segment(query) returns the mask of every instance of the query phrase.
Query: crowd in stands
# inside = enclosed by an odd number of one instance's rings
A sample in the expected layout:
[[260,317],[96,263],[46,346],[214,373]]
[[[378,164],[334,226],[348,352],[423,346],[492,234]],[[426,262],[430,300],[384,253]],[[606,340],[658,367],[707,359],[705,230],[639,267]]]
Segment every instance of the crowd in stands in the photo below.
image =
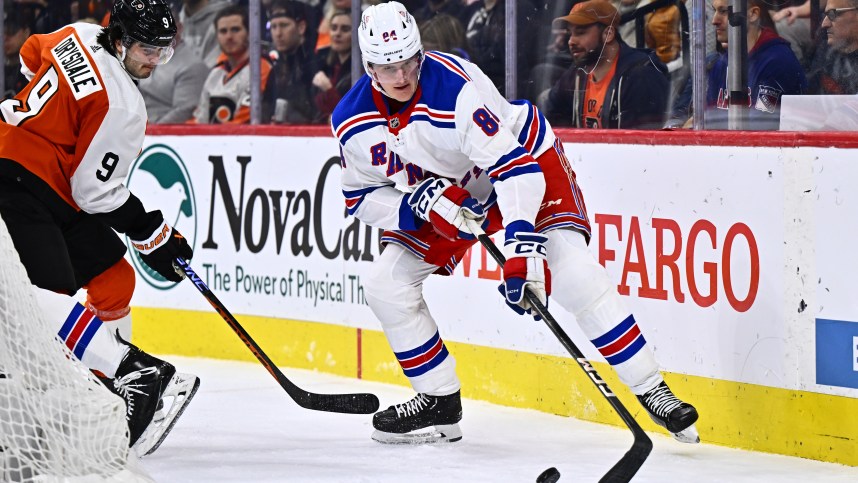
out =
[[[173,60],[139,83],[151,123],[248,123],[250,118],[250,62],[261,63],[262,122],[281,124],[326,124],[334,107],[352,85],[352,0],[261,0],[262,59],[249,59],[248,0],[171,0],[179,31]],[[516,97],[529,99],[541,107],[554,126],[637,129],[690,127],[692,87],[688,54],[683,52],[681,19],[691,7],[691,0],[517,0]],[[858,94],[858,0],[821,0],[821,24],[810,25],[810,0],[748,0],[748,71],[747,101],[751,129],[777,129],[781,96],[799,94]],[[426,50],[448,52],[478,64],[503,94],[506,86],[506,0],[401,0],[417,19]],[[75,20],[107,24],[112,0],[4,0],[5,99],[14,96],[25,84],[17,52],[29,34],[49,32]],[[707,1],[707,63],[706,128],[725,129],[729,99],[727,80],[727,33],[729,0]],[[641,17],[636,33],[636,21],[620,22],[622,16],[648,5],[650,11]],[[362,9],[380,0],[363,0]]]

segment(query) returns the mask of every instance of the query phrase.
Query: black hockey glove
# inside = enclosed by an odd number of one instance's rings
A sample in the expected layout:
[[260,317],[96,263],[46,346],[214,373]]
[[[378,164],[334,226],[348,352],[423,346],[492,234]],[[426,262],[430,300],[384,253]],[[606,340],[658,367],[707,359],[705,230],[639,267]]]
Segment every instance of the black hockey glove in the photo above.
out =
[[169,226],[164,220],[160,211],[146,213],[150,220],[144,236],[139,233],[127,233],[134,248],[139,251],[144,262],[150,267],[169,281],[180,282],[184,277],[184,273],[174,266],[173,262],[178,256],[188,260],[193,257],[193,251],[185,238],[175,229]]

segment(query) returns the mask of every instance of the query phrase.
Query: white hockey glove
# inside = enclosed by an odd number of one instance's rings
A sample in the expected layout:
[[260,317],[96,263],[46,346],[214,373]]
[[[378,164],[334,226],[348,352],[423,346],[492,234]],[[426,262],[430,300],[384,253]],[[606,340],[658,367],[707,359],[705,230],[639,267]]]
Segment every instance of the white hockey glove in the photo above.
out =
[[467,239],[476,239],[468,227],[466,220],[475,220],[485,229],[488,223],[484,209],[476,199],[470,196],[469,192],[453,184],[446,179],[429,177],[422,181],[408,198],[407,202],[418,217],[431,223],[435,231],[448,240]]
[[507,305],[519,315],[530,314],[538,321],[542,318],[532,310],[531,304],[525,298],[525,290],[530,290],[541,302],[547,308],[548,300],[551,290],[551,275],[547,263],[547,250],[545,245],[547,241],[547,236],[541,234],[528,232],[518,232],[513,239],[508,240],[503,248],[506,259],[503,269],[504,283],[498,288],[505,297]]
[[174,266],[173,262],[178,256],[188,260],[193,257],[193,251],[185,238],[175,229],[169,226],[164,220],[160,211],[146,213],[151,219],[148,225],[146,234],[136,233],[128,233],[132,246],[140,252],[140,256],[147,265],[169,281],[180,282],[184,277],[184,273]]

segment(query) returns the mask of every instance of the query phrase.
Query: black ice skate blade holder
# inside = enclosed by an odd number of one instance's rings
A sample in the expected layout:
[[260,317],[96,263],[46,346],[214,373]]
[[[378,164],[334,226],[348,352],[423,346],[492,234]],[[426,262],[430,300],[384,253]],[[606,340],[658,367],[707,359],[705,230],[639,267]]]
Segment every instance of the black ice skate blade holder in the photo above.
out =
[[[593,367],[580,350],[560,326],[544,305],[531,291],[527,289],[525,296],[527,300],[563,346],[570,354],[631,431],[634,439],[632,446],[618,462],[600,479],[600,483],[622,483],[629,482],[644,463],[652,450],[653,445],[651,440]],[[468,219],[468,227],[496,262],[502,267],[506,260],[502,253],[477,222]]]
[[264,367],[295,402],[301,407],[312,410],[352,414],[370,414],[376,412],[381,405],[376,395],[368,393],[344,394],[319,394],[310,392],[300,388],[285,376],[221,302],[184,259],[176,258],[174,263],[193,284],[237,335]]

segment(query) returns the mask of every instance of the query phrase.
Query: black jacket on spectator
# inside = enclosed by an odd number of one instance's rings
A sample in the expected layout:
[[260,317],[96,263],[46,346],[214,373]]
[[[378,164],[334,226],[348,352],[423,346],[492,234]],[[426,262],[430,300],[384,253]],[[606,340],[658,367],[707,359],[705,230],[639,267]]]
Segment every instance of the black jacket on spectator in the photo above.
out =
[[853,94],[858,94],[858,51],[847,54],[843,54],[828,47],[824,42],[818,49],[808,73],[809,89],[810,94],[846,95]]
[[341,63],[338,56],[331,54],[331,48],[328,47],[320,50],[317,54],[317,58],[319,69],[327,75],[333,85],[331,89],[323,91],[314,86],[312,90],[317,111],[317,117],[315,122],[321,123],[325,123],[329,122],[329,117],[338,103],[346,93],[350,90],[352,85],[351,76],[351,56]]
[[[274,122],[292,124],[305,124],[313,122],[317,117],[317,111],[312,97],[313,91],[312,78],[319,69],[315,56],[308,52],[306,42],[291,53],[277,52],[265,89],[263,99],[263,122]],[[278,98],[286,101],[285,114],[282,118],[276,118],[276,107]]]
[[[479,1],[467,7],[469,21],[464,25],[468,42],[468,51],[471,61],[479,66],[501,93],[505,93],[505,77],[506,73],[505,58],[505,46],[506,26],[504,2],[499,2],[490,10],[485,10],[483,1]],[[532,5],[530,1],[518,1],[516,5],[519,37],[517,47],[517,70],[520,74],[518,86],[519,95],[530,91],[529,84],[533,81],[521,73],[529,73],[535,59],[537,51],[536,42],[537,36],[532,34],[533,25],[538,25],[541,20],[539,13]],[[539,47],[540,54],[545,47]]]
[[[619,57],[615,74],[607,90],[602,112],[601,125],[609,129],[661,129],[666,119],[666,110],[669,87],[667,68],[652,50],[632,48],[620,40]],[[583,114],[587,74],[584,70],[574,65],[566,70],[550,91],[543,110],[550,123],[556,126],[584,127]]]

